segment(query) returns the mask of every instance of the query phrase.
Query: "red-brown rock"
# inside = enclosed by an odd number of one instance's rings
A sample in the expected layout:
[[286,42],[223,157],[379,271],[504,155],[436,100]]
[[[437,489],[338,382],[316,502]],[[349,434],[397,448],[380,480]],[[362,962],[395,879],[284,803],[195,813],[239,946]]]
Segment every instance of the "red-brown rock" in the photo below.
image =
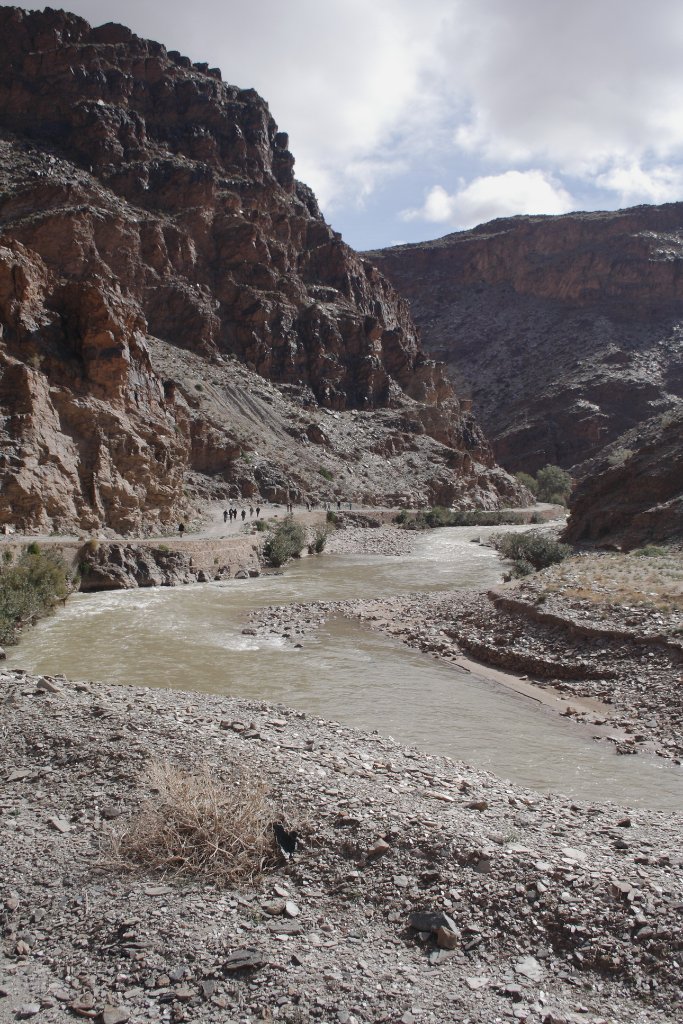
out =
[[549,462],[569,469],[596,456],[603,447],[658,412],[664,413],[683,397],[683,202],[620,211],[503,219],[420,244],[399,246],[367,254],[409,300],[428,353],[446,362],[462,393],[473,397],[474,411],[492,441],[496,458],[509,469],[535,472]]
[[[486,505],[524,500],[521,490],[495,467],[489,446],[469,413],[464,413],[442,368],[425,356],[406,304],[373,266],[353,252],[322,219],[312,192],[293,178],[293,156],[259,95],[222,83],[220,73],[112,24],[93,29],[81,18],[55,10],[30,12],[0,7],[0,276],[2,449],[0,519],[25,527],[109,526],[124,533],[166,525],[187,509],[187,493],[223,493],[285,497],[318,493],[315,461],[292,440],[306,435],[296,420],[302,402],[338,411],[395,409],[421,440],[421,464],[370,480],[348,473],[343,494],[356,500],[386,500],[407,488],[422,503],[436,497]],[[282,414],[260,446],[265,421],[248,392],[260,391],[254,373],[289,388],[294,405],[284,406],[271,394],[262,399]],[[238,360],[253,376],[229,371]],[[332,444],[331,459],[348,457]]]

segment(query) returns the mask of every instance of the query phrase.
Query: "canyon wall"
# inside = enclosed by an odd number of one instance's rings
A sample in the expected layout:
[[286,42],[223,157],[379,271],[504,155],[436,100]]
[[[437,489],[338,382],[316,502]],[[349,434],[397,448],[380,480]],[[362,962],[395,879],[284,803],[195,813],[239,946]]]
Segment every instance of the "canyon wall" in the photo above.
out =
[[574,471],[625,432],[676,407],[683,397],[683,202],[618,211],[503,219],[420,244],[398,246],[366,254],[409,300],[427,352],[445,361],[462,394],[472,397],[474,411],[492,442],[497,459],[509,470],[533,472],[550,462]]
[[280,132],[258,94],[223,83],[221,73],[111,23],[94,29],[79,17],[49,9],[41,13],[3,6],[0,18],[0,519],[25,529],[106,528],[125,533],[154,530],[187,513],[194,500],[211,495],[263,496],[279,500],[343,496],[359,500],[451,501],[490,507],[524,501],[527,496],[494,462],[490,447],[468,408],[462,407],[442,367],[425,355],[406,304],[372,263],[355,254],[323,220],[311,190],[295,180],[286,133]]
[[648,544],[683,543],[683,409],[656,417],[621,437],[588,466],[584,467],[581,480],[572,496],[570,516],[565,536],[571,542],[593,542],[631,549]]

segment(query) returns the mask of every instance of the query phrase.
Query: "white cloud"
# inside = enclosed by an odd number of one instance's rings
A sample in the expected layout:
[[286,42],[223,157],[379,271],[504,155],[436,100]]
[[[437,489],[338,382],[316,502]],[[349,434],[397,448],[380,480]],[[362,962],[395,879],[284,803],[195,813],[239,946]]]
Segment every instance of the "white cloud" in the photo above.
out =
[[567,212],[575,207],[571,197],[565,189],[539,170],[530,170],[525,172],[513,171],[477,178],[450,195],[440,184],[431,188],[422,207],[403,211],[401,215],[404,220],[422,219],[426,221],[461,228],[465,228],[497,218],[524,214],[558,214]]
[[571,5],[555,0],[484,0],[452,35],[449,45],[469,100],[469,113],[455,129],[455,142],[469,153],[512,163],[542,158],[565,170],[586,174],[617,158],[627,159],[649,151],[665,155],[683,147],[683,67],[679,58],[683,41],[683,8],[677,0],[652,0],[647,5],[621,0],[573,0]]
[[[221,68],[225,80],[244,87],[254,86],[266,99],[281,128],[289,133],[299,176],[315,189],[323,206],[338,216],[361,205],[379,189],[391,190],[399,173],[442,183],[444,196],[433,190],[424,210],[434,221],[456,201],[463,217],[472,209],[502,210],[536,195],[549,212],[567,203],[559,182],[570,177],[581,183],[580,193],[604,205],[606,195],[622,201],[683,197],[678,170],[683,162],[683,5],[677,0],[490,0],[324,0],[250,0],[249,4],[216,0],[89,0],[70,0],[68,7],[97,24],[115,17],[138,32]],[[495,195],[484,195],[488,179],[498,179]],[[527,176],[523,181],[503,175],[514,171]],[[463,175],[472,184],[457,186]]]
[[599,186],[617,194],[620,203],[625,205],[639,203],[661,203],[679,200],[683,195],[683,166],[674,167],[667,165],[656,166],[646,170],[634,162],[625,166],[615,167],[596,178],[596,182]]

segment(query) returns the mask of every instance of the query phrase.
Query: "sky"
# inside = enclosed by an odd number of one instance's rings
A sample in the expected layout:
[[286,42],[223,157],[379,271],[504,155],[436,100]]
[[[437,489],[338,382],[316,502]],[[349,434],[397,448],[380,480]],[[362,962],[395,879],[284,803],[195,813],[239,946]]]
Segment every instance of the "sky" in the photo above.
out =
[[683,3],[679,0],[191,0],[73,0],[64,6],[96,25],[115,20],[192,58],[221,68],[224,80],[244,88],[255,88],[267,101],[280,129],[289,133],[297,177],[313,187],[327,220],[358,250],[434,238],[502,216],[606,209],[683,199]]

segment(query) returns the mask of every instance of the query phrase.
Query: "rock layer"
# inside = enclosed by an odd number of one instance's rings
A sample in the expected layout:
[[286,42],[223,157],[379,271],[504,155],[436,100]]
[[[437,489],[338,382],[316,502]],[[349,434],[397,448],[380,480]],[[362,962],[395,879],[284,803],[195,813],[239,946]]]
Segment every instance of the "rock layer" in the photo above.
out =
[[[253,372],[309,394],[313,405],[336,410],[398,408],[444,450],[435,458],[447,467],[456,492],[470,489],[476,502],[477,480],[494,466],[490,448],[470,415],[462,410],[442,369],[425,356],[405,303],[372,265],[356,255],[322,219],[312,192],[295,180],[286,134],[278,131],[265,103],[254,91],[223,84],[220,73],[112,24],[93,29],[80,18],[56,10],[28,13],[12,7],[0,9],[0,305],[4,466],[0,518],[25,526],[107,525],[122,533],[169,521],[183,509],[188,475],[195,471],[239,487],[241,440],[233,423],[215,422],[194,403],[189,380],[164,377],[149,356],[153,338],[215,364],[237,358]],[[281,492],[311,490],[311,482],[292,479],[290,457],[273,458]],[[499,497],[499,483],[513,500],[520,495],[500,474],[484,489]]]
[[474,410],[491,439],[496,456],[508,469],[534,472],[548,462],[570,468],[586,461],[624,432],[676,405],[683,395],[683,202],[654,207],[642,207],[609,213],[580,213],[557,217],[538,216],[503,219],[427,242],[366,253],[409,300],[428,352],[445,360],[463,391],[472,395]]

